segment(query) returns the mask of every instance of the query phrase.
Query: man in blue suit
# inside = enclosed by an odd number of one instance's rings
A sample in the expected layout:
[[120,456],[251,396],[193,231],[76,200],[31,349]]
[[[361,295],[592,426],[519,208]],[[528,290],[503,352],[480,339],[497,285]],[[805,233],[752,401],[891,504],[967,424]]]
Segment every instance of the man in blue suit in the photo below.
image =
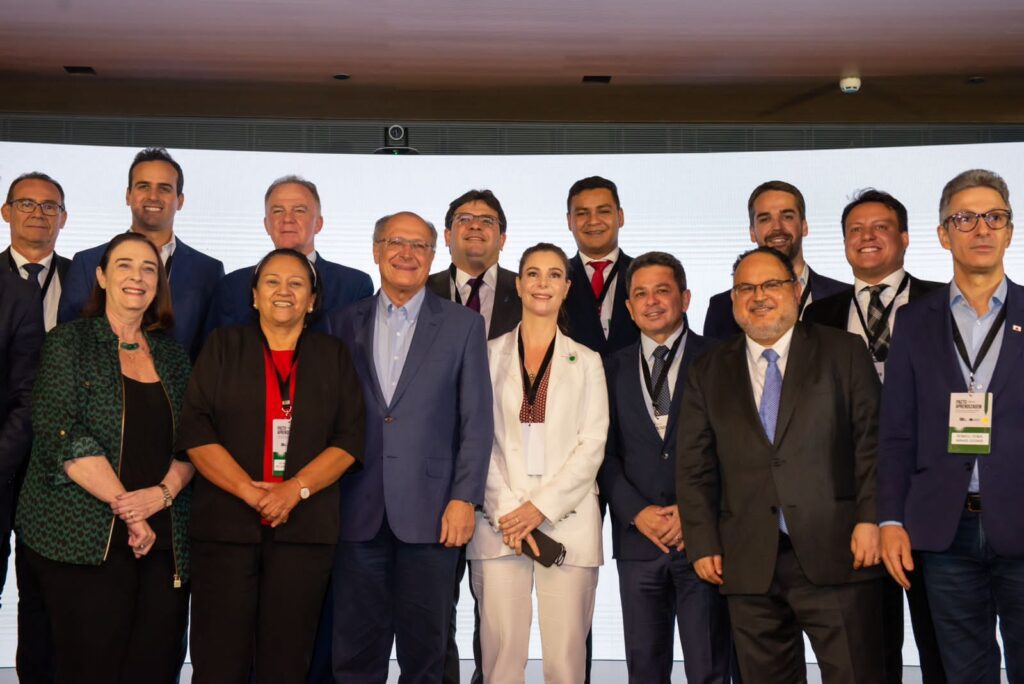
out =
[[373,255],[380,269],[381,287],[379,293],[329,317],[330,330],[346,343],[352,354],[368,405],[364,468],[341,481],[341,525],[333,585],[335,604],[333,658],[334,677],[337,682],[386,682],[392,642],[396,641],[403,682],[440,682],[443,675],[459,549],[474,533],[474,507],[482,503],[493,437],[493,409],[483,318],[467,308],[438,297],[425,288],[436,246],[437,230],[416,214],[403,212],[381,218],[374,228]]
[[[302,252],[315,265],[320,282],[320,316],[310,327],[315,330],[326,331],[326,319],[332,313],[373,293],[370,276],[355,269],[326,260],[315,249],[315,238],[323,226],[320,197],[315,184],[296,175],[287,175],[272,182],[265,194],[265,211],[264,226],[276,249],[289,248]],[[252,281],[254,265],[233,271],[221,280],[212,299],[206,324],[207,334],[217,327],[245,324],[253,320]]]
[[669,253],[651,252],[635,257],[625,275],[626,307],[640,330],[640,340],[608,357],[605,362],[611,419],[605,459],[599,473],[598,484],[611,510],[613,548],[618,570],[627,667],[631,684],[669,684],[672,675],[674,623],[678,622],[687,682],[721,683],[729,682],[731,647],[727,604],[716,587],[698,578],[687,556],[674,485],[677,422],[689,362],[705,351],[710,342],[686,328],[685,313],[691,299],[682,264]]
[[[810,303],[850,289],[850,285],[832,279],[817,273],[803,260],[802,239],[808,235],[808,224],[806,220],[806,203],[800,190],[792,184],[777,179],[760,184],[753,190],[748,200],[748,208],[750,240],[760,246],[768,246],[787,255],[792,262],[803,293],[799,305],[798,315],[802,317],[806,308]],[[726,290],[711,297],[707,308],[703,330],[704,335],[715,339],[724,340],[741,332],[734,319],[731,290]]]
[[[171,332],[194,360],[204,339],[203,330],[211,295],[225,272],[221,262],[188,246],[174,234],[174,218],[184,203],[182,168],[164,148],[147,148],[138,153],[130,166],[126,202],[132,213],[131,231],[144,235],[158,247],[168,276],[176,324]],[[75,254],[61,292],[58,319],[61,323],[76,319],[89,299],[96,281],[95,270],[106,247],[105,243]]]
[[1020,457],[1024,434],[1024,289],[1006,277],[1002,258],[1012,239],[1013,223],[1006,182],[991,171],[971,170],[957,175],[942,189],[938,240],[952,254],[954,276],[950,284],[900,309],[898,319],[900,334],[892,338],[881,404],[878,476],[878,507],[883,561],[893,578],[908,588],[907,570],[914,570],[916,557],[923,572],[943,665],[949,682],[1000,682],[1000,651],[995,636],[998,615],[1009,681],[1024,681],[1024,462]]

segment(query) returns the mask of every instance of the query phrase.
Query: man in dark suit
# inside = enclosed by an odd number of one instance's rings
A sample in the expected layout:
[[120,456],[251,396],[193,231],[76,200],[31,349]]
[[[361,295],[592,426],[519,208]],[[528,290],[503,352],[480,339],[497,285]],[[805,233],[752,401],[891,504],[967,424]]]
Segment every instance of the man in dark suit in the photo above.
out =
[[[211,297],[225,270],[221,262],[190,247],[176,236],[173,229],[175,216],[184,204],[183,173],[179,164],[162,148],[147,148],[138,153],[130,166],[126,202],[132,213],[131,231],[144,235],[157,246],[168,274],[176,324],[171,332],[194,360],[204,339],[203,330]],[[105,243],[75,254],[68,272],[68,277],[61,294],[58,319],[65,322],[78,318],[93,291],[96,267],[106,247]]]
[[691,362],[711,345],[686,327],[684,315],[690,301],[684,269],[676,258],[663,252],[650,252],[633,259],[623,283],[628,293],[627,308],[641,332],[639,341],[607,357],[605,365],[609,395],[610,425],[605,458],[597,480],[611,510],[613,547],[618,571],[627,667],[631,684],[669,684],[673,662],[673,628],[677,620],[687,682],[725,683],[729,681],[731,646],[727,606],[717,589],[696,576],[686,552],[674,487],[677,423],[686,374]]
[[[288,175],[273,181],[266,191],[264,200],[265,208],[264,226],[275,248],[292,248],[304,254],[315,265],[320,282],[320,317],[310,325],[311,330],[326,331],[326,317],[351,303],[372,295],[373,289],[369,275],[358,270],[326,260],[315,250],[315,237],[321,231],[324,221],[321,211],[320,197],[315,184],[298,176]],[[219,327],[246,324],[253,320],[252,279],[255,265],[236,270],[222,278],[212,298],[206,323],[206,334]]]
[[879,382],[865,346],[857,337],[831,328],[798,322],[801,289],[789,257],[767,246],[740,255],[734,270],[734,316],[744,332],[709,351],[692,365],[680,410],[677,491],[688,553],[700,578],[719,586],[727,598],[740,670],[745,683],[797,682],[806,680],[802,630],[808,634],[825,682],[879,682],[884,678],[879,623],[881,603],[878,540],[875,499],[875,475]]
[[625,221],[616,185],[610,180],[597,176],[580,179],[569,190],[567,202],[567,222],[579,251],[570,261],[570,279],[573,283],[565,303],[569,321],[569,336],[604,356],[635,342],[640,335],[626,308],[626,291],[619,284],[632,259],[618,247],[618,233]]
[[482,503],[493,438],[493,409],[483,317],[433,294],[425,287],[436,244],[436,229],[414,213],[404,212],[382,218],[375,226],[373,254],[380,268],[381,288],[376,295],[330,317],[330,329],[350,348],[366,400],[367,422],[364,468],[341,479],[341,526],[333,584],[335,604],[333,666],[335,681],[386,682],[392,644],[396,641],[402,681],[437,682],[443,678],[459,549],[473,536],[476,506]]
[[[751,242],[773,248],[787,255],[793,264],[802,292],[797,315],[802,316],[808,304],[848,289],[849,285],[816,273],[803,261],[802,240],[809,233],[806,218],[806,203],[800,190],[791,184],[783,181],[774,180],[763,183],[755,188],[748,199],[749,232]],[[703,330],[704,336],[724,340],[741,332],[733,316],[731,289],[711,297],[707,308]]]
[[1000,682],[1001,653],[995,636],[998,616],[1009,681],[1024,681],[1024,464],[1020,457],[1024,432],[1024,289],[1006,278],[1003,260],[1013,229],[1008,187],[997,174],[980,169],[961,173],[945,185],[940,202],[939,241],[953,256],[953,280],[949,285],[901,309],[887,364],[880,421],[879,516],[884,563],[892,576],[905,587],[912,585],[906,571],[921,566],[945,672],[950,682]]
[[[941,283],[919,280],[904,270],[904,256],[909,244],[908,219],[906,207],[890,194],[869,188],[858,193],[843,211],[841,221],[846,256],[854,275],[854,288],[809,304],[802,320],[846,330],[861,337],[866,343],[882,380],[897,311],[904,305],[939,287]],[[945,680],[923,581],[918,573],[907,593],[914,635],[919,654],[923,680],[929,684],[943,684]],[[883,582],[883,637],[887,683],[896,684],[903,681],[904,601],[900,585],[894,582]]]
[[[507,220],[499,200],[490,190],[469,190],[450,203],[444,219],[444,237],[453,261],[448,269],[433,274],[428,278],[427,287],[436,295],[463,305],[483,315],[488,340],[493,339],[513,330],[521,320],[522,304],[515,285],[516,272],[499,267],[498,260],[506,240]],[[444,684],[458,684],[460,677],[459,653],[456,641],[456,610],[466,569],[465,547],[462,548],[458,564],[444,680]],[[483,682],[480,666],[479,612],[474,604],[473,652],[475,668],[470,681],[474,684]]]

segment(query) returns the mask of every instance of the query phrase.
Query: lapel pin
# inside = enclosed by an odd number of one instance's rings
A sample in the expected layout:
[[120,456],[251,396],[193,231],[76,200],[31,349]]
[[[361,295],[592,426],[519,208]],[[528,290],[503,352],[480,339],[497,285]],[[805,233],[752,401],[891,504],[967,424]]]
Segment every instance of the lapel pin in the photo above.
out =
[[571,363],[575,363],[577,356],[574,354],[570,354],[568,357],[569,362]]
[[1012,325],[1012,330],[1015,332],[1022,332],[1022,328],[1021,325],[1015,324]]

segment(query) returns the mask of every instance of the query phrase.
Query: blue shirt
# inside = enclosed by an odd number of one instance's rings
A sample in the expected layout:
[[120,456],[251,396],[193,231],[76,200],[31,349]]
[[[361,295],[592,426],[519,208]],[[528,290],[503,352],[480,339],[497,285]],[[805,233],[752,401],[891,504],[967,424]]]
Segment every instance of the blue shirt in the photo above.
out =
[[396,307],[382,289],[378,292],[378,303],[373,338],[373,358],[378,381],[386,403],[390,405],[395,390],[401,375],[415,330],[417,320],[425,295],[425,288],[421,288],[404,306]]
[[[950,286],[950,307],[954,322],[958,328],[970,360],[974,362],[982,345],[1005,302],[1008,287],[1005,275],[990,299],[988,309],[985,314],[979,317],[974,309],[967,301],[954,280]],[[989,350],[974,375],[974,390],[980,392],[988,392],[996,363],[999,356],[1005,329],[1000,329],[997,333]],[[980,493],[979,469],[976,459],[968,491],[974,493]],[[971,376],[968,366],[957,351],[956,356],[966,385],[970,386]]]

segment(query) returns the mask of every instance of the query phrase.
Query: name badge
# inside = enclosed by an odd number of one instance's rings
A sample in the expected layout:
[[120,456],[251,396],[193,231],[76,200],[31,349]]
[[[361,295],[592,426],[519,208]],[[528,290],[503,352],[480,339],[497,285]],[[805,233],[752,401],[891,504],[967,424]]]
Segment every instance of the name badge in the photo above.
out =
[[668,422],[668,416],[666,415],[664,416],[656,416],[654,419],[654,423],[657,430],[663,441],[667,432]]
[[523,446],[526,464],[527,475],[534,476],[541,476],[545,474],[545,423],[523,423]]
[[950,414],[948,452],[956,454],[990,454],[991,448],[993,393],[950,393]]
[[884,384],[885,366],[885,362],[877,362],[877,360],[874,364],[876,372],[880,381],[880,382]]
[[286,462],[286,456],[289,440],[291,423],[291,419],[273,419],[272,424],[272,472],[275,477],[284,477]]

